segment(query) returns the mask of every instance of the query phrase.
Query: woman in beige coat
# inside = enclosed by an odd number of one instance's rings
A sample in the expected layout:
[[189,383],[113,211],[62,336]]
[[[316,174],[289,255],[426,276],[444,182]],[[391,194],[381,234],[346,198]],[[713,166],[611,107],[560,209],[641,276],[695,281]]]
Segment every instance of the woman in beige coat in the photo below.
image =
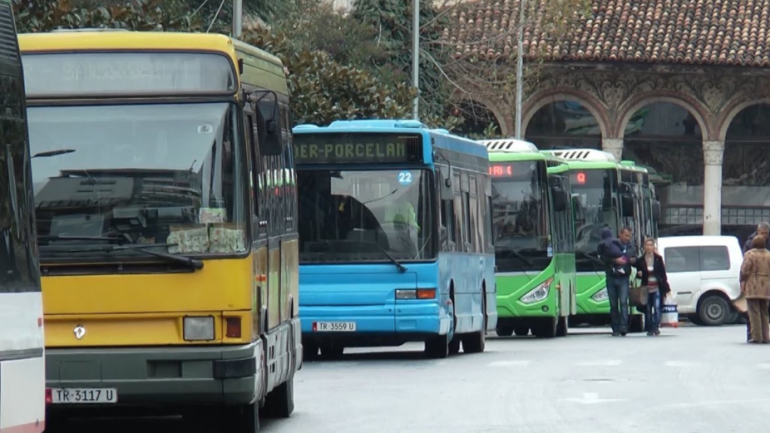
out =
[[752,249],[745,253],[740,275],[741,289],[747,300],[748,313],[751,329],[751,338],[748,342],[756,344],[761,343],[770,344],[770,323],[768,317],[768,307],[770,303],[770,253],[766,248],[766,239],[761,236],[755,236],[752,242]]

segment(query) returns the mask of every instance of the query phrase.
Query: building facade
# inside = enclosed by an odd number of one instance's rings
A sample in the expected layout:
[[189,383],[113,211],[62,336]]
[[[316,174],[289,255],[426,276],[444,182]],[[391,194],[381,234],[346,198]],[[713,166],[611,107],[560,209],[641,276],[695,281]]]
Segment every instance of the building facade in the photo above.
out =
[[[587,147],[607,150],[617,156],[654,169],[656,186],[663,208],[661,235],[696,234],[731,234],[743,237],[762,221],[770,221],[770,5],[770,0],[628,1],[592,0],[589,15],[577,18],[566,38],[556,42],[536,25],[528,24],[524,45],[525,62],[545,61],[536,83],[526,93],[522,109],[522,128],[525,138],[544,148]],[[482,0],[465,4],[453,12],[453,19],[444,36],[454,45],[459,56],[482,53],[482,61],[503,63],[515,58],[518,0]],[[503,136],[514,136],[514,110],[507,98],[472,97],[492,113]]]

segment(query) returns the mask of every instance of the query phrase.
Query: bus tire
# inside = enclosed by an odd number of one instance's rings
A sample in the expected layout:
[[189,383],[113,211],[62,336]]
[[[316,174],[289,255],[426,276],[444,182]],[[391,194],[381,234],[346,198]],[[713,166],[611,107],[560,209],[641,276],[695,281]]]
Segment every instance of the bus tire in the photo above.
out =
[[529,334],[530,330],[529,326],[524,325],[514,326],[513,331],[516,336],[526,336]]
[[541,338],[553,338],[556,336],[557,332],[558,319],[555,317],[546,319],[541,323],[532,328],[533,333],[536,337]]
[[446,358],[449,354],[449,346],[448,335],[438,335],[440,336],[433,337],[425,342],[425,353],[428,358],[433,359],[442,359]]
[[293,376],[268,394],[266,399],[265,410],[265,415],[272,418],[288,418],[293,413],[294,407],[294,385]]
[[320,346],[321,356],[326,359],[335,360],[339,359],[343,356],[344,350],[344,346],[333,344],[327,344]]
[[484,291],[482,291],[482,327],[480,331],[470,334],[464,335],[462,339],[463,351],[466,353],[482,353],[485,349],[485,342],[487,322],[486,307],[486,295]]
[[223,420],[225,425],[229,427],[227,430],[233,433],[251,433],[258,432],[260,428],[259,412],[258,401],[250,404],[234,406],[226,406],[223,415]]
[[556,335],[558,337],[562,337],[567,336],[568,332],[568,322],[567,317],[563,316],[562,316],[558,319]]
[[[507,337],[511,336],[514,332],[515,328],[511,326],[498,326],[496,329],[496,334],[501,337]],[[527,331],[528,333],[528,328]]]
[[644,319],[644,315],[638,314],[634,315],[629,315],[628,322],[629,320],[629,333],[639,333],[644,332],[645,328]]
[[305,342],[307,343],[303,343],[303,361],[312,361],[318,359],[319,348],[317,344],[309,342]]

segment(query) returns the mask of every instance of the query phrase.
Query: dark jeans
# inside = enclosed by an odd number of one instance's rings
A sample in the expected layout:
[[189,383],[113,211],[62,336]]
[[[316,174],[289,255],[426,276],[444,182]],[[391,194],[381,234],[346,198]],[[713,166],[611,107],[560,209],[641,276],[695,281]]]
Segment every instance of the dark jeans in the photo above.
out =
[[619,333],[626,333],[628,329],[629,309],[628,305],[629,295],[629,281],[628,276],[622,276],[616,277],[612,276],[607,279],[607,288],[610,305],[611,326],[613,334]]
[[659,290],[652,293],[648,293],[646,312],[645,319],[647,331],[649,333],[655,333],[660,327],[661,316],[660,309],[661,299]]

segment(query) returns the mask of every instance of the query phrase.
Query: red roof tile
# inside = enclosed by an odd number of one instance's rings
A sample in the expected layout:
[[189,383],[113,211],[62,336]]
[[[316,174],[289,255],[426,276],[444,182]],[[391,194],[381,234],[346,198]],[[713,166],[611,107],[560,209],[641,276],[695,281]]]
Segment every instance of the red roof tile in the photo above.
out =
[[[729,65],[770,67],[770,0],[590,0],[590,12],[582,15],[576,13],[563,37],[557,38],[543,26],[542,20],[531,21],[525,33],[524,48],[525,58],[565,61],[620,62],[705,65]],[[454,47],[456,57],[471,56],[489,59],[512,58],[516,55],[519,0],[478,0],[458,5],[452,12],[451,24],[444,30],[444,39]],[[541,12],[550,0],[528,0],[538,2]]]

